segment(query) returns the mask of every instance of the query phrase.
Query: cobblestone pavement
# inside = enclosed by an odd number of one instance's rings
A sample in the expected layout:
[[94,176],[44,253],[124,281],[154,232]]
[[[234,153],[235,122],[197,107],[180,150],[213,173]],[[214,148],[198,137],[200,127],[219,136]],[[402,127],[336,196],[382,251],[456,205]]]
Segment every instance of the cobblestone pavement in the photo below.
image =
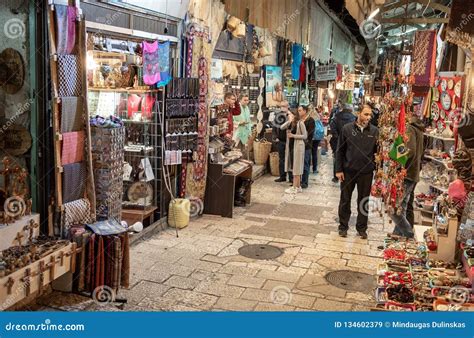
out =
[[[207,215],[192,220],[188,227],[180,230],[178,239],[174,229],[168,229],[132,247],[131,260],[131,287],[119,293],[129,301],[120,310],[137,311],[206,311],[359,311],[368,310],[373,303],[373,289],[368,289],[364,292],[347,291],[331,285],[323,278],[328,272],[336,270],[351,270],[375,275],[377,265],[381,262],[378,248],[385,234],[393,227],[381,218],[378,212],[369,214],[369,240],[363,240],[356,236],[353,217],[348,238],[340,238],[337,233],[337,210],[339,198],[339,185],[331,182],[332,157],[323,156],[319,174],[311,174],[309,188],[295,196],[285,195],[284,190],[289,187],[289,183],[273,183],[274,177],[267,175],[257,180],[252,187],[252,204],[245,208],[236,208],[233,219]],[[255,260],[240,256],[237,249],[246,244],[270,244],[284,249],[283,255],[273,260]],[[113,305],[102,307],[90,300],[85,304],[75,305],[77,310],[119,310]],[[353,211],[357,207],[354,200]]]

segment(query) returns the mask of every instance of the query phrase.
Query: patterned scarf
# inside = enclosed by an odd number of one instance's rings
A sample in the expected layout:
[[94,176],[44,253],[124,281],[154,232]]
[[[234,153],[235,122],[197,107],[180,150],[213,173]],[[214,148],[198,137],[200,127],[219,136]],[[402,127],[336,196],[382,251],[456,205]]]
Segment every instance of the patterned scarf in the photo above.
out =
[[82,91],[82,67],[80,61],[76,55],[58,55],[58,78],[59,88],[58,92],[59,97],[80,96]]
[[85,189],[85,183],[87,178],[87,174],[85,162],[78,163],[74,163],[65,165],[63,167],[64,177],[63,175],[62,193],[63,203],[74,201],[80,199],[84,197]]
[[56,34],[57,46],[57,54],[72,54],[75,45],[76,27],[76,7],[72,6],[56,5],[55,8]]
[[160,81],[161,77],[160,78],[159,55],[159,46],[158,41],[151,43],[144,41],[143,44],[143,80],[145,84],[149,85],[153,85]]
[[61,133],[64,133],[78,131],[84,129],[83,113],[84,111],[83,105],[83,101],[81,97],[63,97],[60,102],[61,106]]
[[194,163],[194,180],[202,180],[204,177],[206,162],[207,162],[206,141],[205,137],[206,137],[208,123],[207,108],[206,100],[208,89],[208,67],[207,60],[202,56],[199,61],[199,82],[200,86],[199,93],[199,102],[198,125],[198,131],[197,148],[196,152],[197,156]]
[[434,83],[436,56],[436,30],[427,30],[425,31],[417,31],[415,34],[415,38],[413,56],[412,75],[413,73],[415,81],[414,85],[422,87],[431,87]]
[[64,133],[62,136],[63,137],[62,144],[61,162],[63,166],[67,164],[82,162],[84,158],[85,138],[85,131],[81,131],[77,132]]

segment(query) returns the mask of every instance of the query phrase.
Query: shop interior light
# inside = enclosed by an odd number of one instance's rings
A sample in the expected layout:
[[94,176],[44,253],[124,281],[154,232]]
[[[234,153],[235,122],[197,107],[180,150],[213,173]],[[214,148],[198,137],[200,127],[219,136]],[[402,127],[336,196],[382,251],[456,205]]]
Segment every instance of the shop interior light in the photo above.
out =
[[329,89],[328,92],[329,97],[332,99],[335,97],[334,91],[331,89]]
[[372,19],[379,13],[380,9],[381,8],[378,8],[376,9],[371,13],[367,19],[367,20],[371,20]]
[[380,49],[379,51],[379,55],[383,54],[383,49]]

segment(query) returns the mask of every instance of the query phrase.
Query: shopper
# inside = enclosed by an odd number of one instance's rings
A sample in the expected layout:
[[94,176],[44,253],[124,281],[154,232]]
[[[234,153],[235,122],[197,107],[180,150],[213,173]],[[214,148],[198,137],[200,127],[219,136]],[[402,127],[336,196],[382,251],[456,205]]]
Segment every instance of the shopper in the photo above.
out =
[[320,143],[324,138],[324,133],[325,135],[323,124],[321,120],[321,116],[319,111],[317,110],[316,109],[313,117],[315,122],[315,127],[313,135],[311,154],[312,162],[312,168],[313,173],[317,173],[318,171],[318,150]]
[[[233,122],[235,130],[233,138],[236,146],[240,148],[244,152],[245,152],[249,137],[251,133],[251,125],[249,103],[249,98],[248,94],[241,94],[239,99],[240,105],[240,115],[233,116]],[[249,154],[245,154],[247,159]]]
[[364,105],[359,113],[355,122],[346,124],[341,130],[339,134],[336,161],[336,175],[341,184],[341,194],[339,208],[339,235],[346,238],[351,214],[351,200],[353,191],[357,185],[358,197],[358,213],[356,225],[356,230],[362,239],[367,239],[367,228],[368,216],[364,209],[363,203],[369,198],[375,165],[374,160],[377,148],[378,128],[370,124],[370,120],[372,116],[372,111],[368,105]]
[[354,122],[356,118],[353,113],[353,109],[352,105],[348,104],[344,104],[342,110],[335,112],[332,119],[330,123],[331,137],[330,144],[333,152],[334,160],[334,173],[333,182],[337,182],[339,181],[336,175],[336,159],[337,155],[336,154],[339,140],[339,136],[341,133],[343,128],[346,124]]
[[309,115],[308,106],[298,106],[298,113],[300,120],[304,122],[305,128],[306,128],[307,136],[304,141],[305,145],[304,160],[304,168],[302,178],[301,186],[303,189],[308,188],[310,167],[311,165],[311,157],[313,145],[313,138],[315,127],[315,122],[313,118]]
[[395,213],[390,216],[395,224],[393,234],[409,238],[413,238],[414,236],[413,225],[408,218],[409,217],[407,210],[416,185],[419,181],[421,161],[424,152],[423,141],[424,124],[418,118],[413,117],[410,124],[407,127],[407,132],[408,140],[406,144],[408,152],[408,158],[405,167],[407,173],[404,182],[403,196],[402,196],[399,208],[400,208],[399,213]]
[[228,107],[229,111],[227,119],[228,121],[228,127],[227,132],[225,136],[230,139],[234,138],[233,137],[233,116],[241,115],[240,114],[240,104],[236,104],[236,96],[235,94],[231,92],[227,92],[224,96],[224,104]]
[[280,177],[275,180],[275,182],[286,182],[286,178],[288,174],[288,181],[292,183],[293,179],[292,172],[290,171],[286,172],[285,167],[285,154],[286,150],[287,138],[286,128],[284,129],[281,128],[281,124],[286,122],[293,118],[291,113],[288,109],[288,103],[282,104],[281,111],[276,113],[275,115],[272,132],[273,139],[277,146],[279,158],[279,169]]
[[293,184],[291,188],[285,190],[286,193],[293,193],[291,194],[302,192],[301,183],[301,176],[303,173],[304,168],[305,142],[308,136],[304,122],[299,118],[299,114],[295,114],[294,116],[290,115],[290,120],[284,123],[281,127],[282,130],[287,129],[287,138],[285,156],[285,171],[287,172],[291,171],[293,176]]

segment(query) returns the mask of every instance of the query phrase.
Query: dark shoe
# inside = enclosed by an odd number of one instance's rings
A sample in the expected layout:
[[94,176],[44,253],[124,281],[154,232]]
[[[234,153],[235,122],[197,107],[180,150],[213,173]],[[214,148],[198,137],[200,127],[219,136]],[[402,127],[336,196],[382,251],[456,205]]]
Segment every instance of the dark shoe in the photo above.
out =
[[309,187],[308,186],[307,184],[301,184],[301,188],[305,189]]
[[289,180],[290,185],[294,184],[293,183],[293,180]]
[[345,237],[343,238],[347,237],[347,230],[339,230],[339,236],[341,237]]
[[358,233],[362,240],[363,239],[367,239],[368,236],[366,231],[359,231]]
[[333,177],[332,182],[335,183],[339,182],[338,178],[334,178]]
[[279,179],[275,179],[274,182],[281,183],[279,182],[284,182],[287,180],[284,178],[277,178]]
[[379,250],[384,250],[385,249],[384,245],[381,245],[376,248]]

